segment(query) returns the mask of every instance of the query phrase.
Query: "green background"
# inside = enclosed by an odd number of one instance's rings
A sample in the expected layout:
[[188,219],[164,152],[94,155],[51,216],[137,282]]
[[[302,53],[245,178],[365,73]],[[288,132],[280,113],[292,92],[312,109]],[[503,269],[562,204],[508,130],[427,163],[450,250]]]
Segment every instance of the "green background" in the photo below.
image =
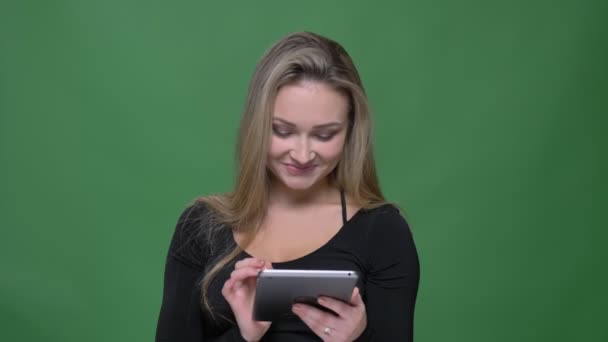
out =
[[417,341],[607,341],[607,222],[600,210],[606,208],[606,118],[608,111],[608,1],[306,1],[249,1],[235,2],[110,0],[104,1],[44,1],[0,0],[0,341],[152,341],[161,299],[164,259],[177,216],[194,196],[231,190],[235,136],[250,76],[258,59],[271,44],[291,31],[312,30],[341,42],[352,56],[361,73],[374,112],[376,161],[385,195],[402,206],[414,232],[423,268],[414,331]]

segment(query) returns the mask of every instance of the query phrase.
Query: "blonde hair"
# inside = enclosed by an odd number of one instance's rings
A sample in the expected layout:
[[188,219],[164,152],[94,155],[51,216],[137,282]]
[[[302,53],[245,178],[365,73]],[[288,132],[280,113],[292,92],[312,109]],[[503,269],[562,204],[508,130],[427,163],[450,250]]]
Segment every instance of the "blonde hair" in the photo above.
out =
[[[332,183],[337,187],[344,190],[355,203],[366,209],[374,208],[386,203],[379,187],[372,150],[372,127],[368,102],[359,74],[349,55],[339,43],[311,32],[296,32],[288,35],[273,45],[258,63],[251,80],[238,134],[236,183],[234,190],[227,194],[207,196],[196,199],[212,209],[212,219],[206,220],[204,229],[209,231],[204,235],[211,237],[215,231],[229,229],[242,233],[246,237],[242,245],[245,249],[258,231],[267,209],[270,181],[266,163],[271,137],[273,106],[278,91],[282,86],[305,80],[322,82],[345,94],[349,100],[349,126],[341,159],[330,175]],[[235,259],[243,251],[238,245],[234,244],[215,260],[201,282],[201,304],[213,315],[206,296],[209,285],[219,271]]]

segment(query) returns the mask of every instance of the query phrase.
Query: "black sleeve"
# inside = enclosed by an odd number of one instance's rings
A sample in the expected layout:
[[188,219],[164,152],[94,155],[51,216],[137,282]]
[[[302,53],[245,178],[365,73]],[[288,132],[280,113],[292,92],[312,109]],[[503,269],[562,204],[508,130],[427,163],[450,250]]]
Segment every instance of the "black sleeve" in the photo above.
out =
[[395,207],[392,206],[381,211],[375,218],[370,234],[370,258],[369,273],[366,288],[366,305],[368,324],[365,334],[375,341],[413,341],[414,311],[418,288],[420,271],[418,256],[412,235],[407,223]]
[[240,342],[245,341],[240,334],[238,326],[234,326],[220,336],[212,338],[206,337],[202,321],[200,305],[200,280],[204,272],[203,262],[204,254],[200,245],[197,245],[197,237],[201,215],[204,213],[195,205],[185,210],[180,217],[173,235],[166,261],[164,277],[163,299],[157,325],[155,342],[165,342],[236,341]]

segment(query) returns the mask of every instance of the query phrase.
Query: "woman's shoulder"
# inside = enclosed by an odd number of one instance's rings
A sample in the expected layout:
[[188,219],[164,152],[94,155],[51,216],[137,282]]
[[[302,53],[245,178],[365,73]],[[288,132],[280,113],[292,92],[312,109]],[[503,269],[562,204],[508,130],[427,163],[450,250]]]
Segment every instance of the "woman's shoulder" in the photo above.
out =
[[367,242],[369,261],[368,265],[370,282],[382,282],[385,288],[414,287],[418,286],[420,269],[418,253],[410,227],[400,209],[395,204],[385,204],[373,209],[373,217],[370,221]]
[[366,218],[365,222],[366,222],[367,233],[371,235],[381,235],[387,237],[402,235],[407,235],[411,234],[409,225],[401,209],[395,203],[383,203],[383,204],[370,208],[362,208],[363,214]]
[[403,216],[402,211],[396,204],[388,202],[373,206],[369,207],[363,207],[361,210],[365,216],[372,221],[376,222],[377,220],[383,221],[390,220],[401,219],[405,221],[404,214]]
[[212,211],[212,210],[208,204],[199,198],[192,201],[186,206],[180,215],[180,220],[187,222],[191,222],[204,220]]
[[200,233],[200,224],[208,219],[209,211],[208,205],[199,200],[197,200],[187,205],[182,211],[177,221],[175,229],[175,234],[181,239],[191,238]]
[[197,200],[187,205],[178,218],[170,245],[169,254],[183,262],[196,266],[204,253],[205,241],[204,235],[210,221],[211,211],[207,204],[199,200]]

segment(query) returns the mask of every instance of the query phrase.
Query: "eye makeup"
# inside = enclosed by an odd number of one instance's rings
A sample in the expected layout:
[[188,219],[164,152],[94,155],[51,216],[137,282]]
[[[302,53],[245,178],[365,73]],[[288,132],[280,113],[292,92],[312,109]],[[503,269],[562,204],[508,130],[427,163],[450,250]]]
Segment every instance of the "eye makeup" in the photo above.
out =
[[[273,124],[272,127],[273,134],[281,138],[285,138],[291,135],[295,131],[291,128],[288,128],[277,124]],[[318,131],[313,133],[313,137],[321,141],[328,141],[332,139],[340,130],[332,130],[330,131]]]

